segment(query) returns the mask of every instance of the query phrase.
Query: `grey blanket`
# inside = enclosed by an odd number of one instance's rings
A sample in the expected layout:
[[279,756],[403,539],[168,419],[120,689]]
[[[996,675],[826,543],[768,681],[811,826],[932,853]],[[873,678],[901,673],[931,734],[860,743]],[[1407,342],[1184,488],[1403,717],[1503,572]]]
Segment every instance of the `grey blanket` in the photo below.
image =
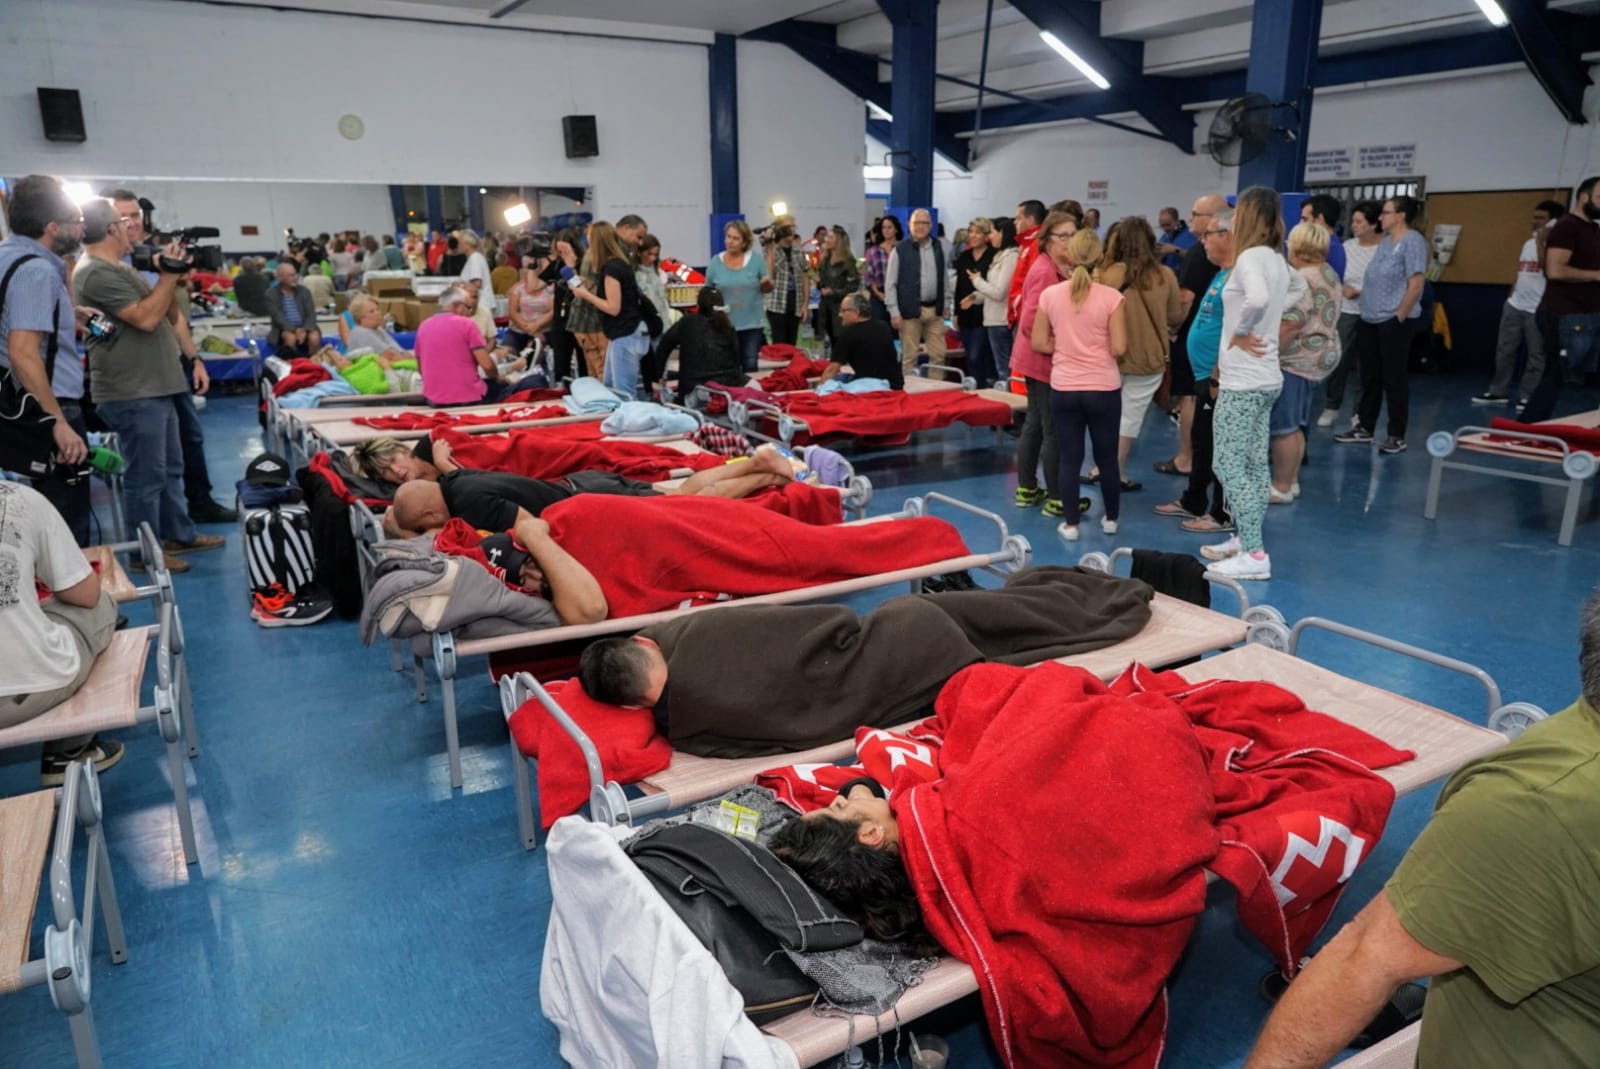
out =
[[453,559],[434,550],[429,539],[416,539],[379,544],[386,557],[375,568],[373,584],[362,610],[360,625],[362,641],[369,646],[381,631],[387,637],[420,639],[431,633],[453,631],[460,638],[490,637],[558,626],[561,621],[550,601],[511,590],[476,562],[462,558]]
[[654,711],[658,729],[680,751],[711,757],[764,756],[805,749],[848,738],[860,726],[891,727],[926,711],[946,682],[961,669],[984,660],[1021,665],[1106,647],[1137,634],[1148,622],[1153,591],[1147,583],[1074,568],[1042,566],[1015,572],[1001,589],[904,596],[889,601],[863,617],[845,605],[738,606],[695,613],[645,629],[641,634],[659,643],[668,661],[668,685]]

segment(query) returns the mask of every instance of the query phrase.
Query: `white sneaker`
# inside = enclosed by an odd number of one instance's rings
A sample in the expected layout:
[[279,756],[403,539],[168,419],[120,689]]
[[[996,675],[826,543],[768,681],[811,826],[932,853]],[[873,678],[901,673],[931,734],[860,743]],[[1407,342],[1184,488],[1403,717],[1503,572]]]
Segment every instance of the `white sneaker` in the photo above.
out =
[[1240,552],[1233,556],[1209,566],[1206,572],[1237,580],[1267,580],[1271,578],[1270,557],[1264,553],[1259,558],[1250,553]]
[[1291,487],[1291,496],[1296,499],[1301,495],[1301,486],[1298,481],[1294,481]]
[[1104,534],[1109,535],[1113,535],[1117,533],[1118,527],[1118,521],[1102,517],[1101,528]]
[[1078,525],[1069,525],[1066,523],[1061,523],[1058,527],[1058,533],[1061,538],[1067,541],[1078,541],[1080,537],[1080,531]]
[[1295,500],[1295,495],[1292,489],[1288,492],[1279,491],[1276,487],[1269,487],[1269,504],[1275,505],[1284,504],[1292,504]]
[[1316,426],[1320,428],[1325,428],[1333,426],[1337,420],[1339,413],[1338,409],[1324,409],[1319,415],[1316,422]]
[[1240,553],[1243,548],[1239,538],[1235,534],[1223,542],[1215,545],[1202,546],[1200,552],[1203,557],[1211,561],[1221,561],[1226,560]]

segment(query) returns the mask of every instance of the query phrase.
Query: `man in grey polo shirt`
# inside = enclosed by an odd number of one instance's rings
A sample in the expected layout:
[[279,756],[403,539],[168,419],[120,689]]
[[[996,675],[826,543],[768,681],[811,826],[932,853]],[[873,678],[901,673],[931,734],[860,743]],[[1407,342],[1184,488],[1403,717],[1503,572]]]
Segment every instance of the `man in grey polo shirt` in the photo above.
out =
[[54,417],[55,471],[34,480],[35,488],[59,510],[80,546],[89,545],[91,512],[89,478],[83,465],[87,452],[81,407],[84,373],[77,346],[75,314],[63,257],[79,250],[83,234],[81,214],[55,178],[32,175],[17,181],[9,203],[8,220],[12,234],[0,244],[0,279],[10,275],[0,313],[0,366],[10,370],[19,384],[35,398],[46,413]]
[[898,244],[890,254],[885,273],[884,294],[892,325],[900,334],[902,366],[908,375],[915,372],[919,347],[925,345],[930,363],[943,364],[946,353],[944,312],[946,280],[946,265],[942,246],[931,237],[932,225],[930,212],[918,208],[910,216],[911,241]]

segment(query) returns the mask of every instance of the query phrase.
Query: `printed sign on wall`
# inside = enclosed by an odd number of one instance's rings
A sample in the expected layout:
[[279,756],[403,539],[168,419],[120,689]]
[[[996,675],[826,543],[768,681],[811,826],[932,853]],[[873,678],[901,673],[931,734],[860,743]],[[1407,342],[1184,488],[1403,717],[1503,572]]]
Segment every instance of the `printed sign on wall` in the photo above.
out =
[[1416,144],[1361,146],[1358,151],[1358,165],[1361,173],[1372,175],[1410,175],[1415,173]]
[[1109,180],[1090,180],[1087,184],[1086,202],[1104,202],[1109,201]]
[[1307,179],[1349,178],[1353,172],[1354,149],[1348,147],[1308,151],[1305,172]]

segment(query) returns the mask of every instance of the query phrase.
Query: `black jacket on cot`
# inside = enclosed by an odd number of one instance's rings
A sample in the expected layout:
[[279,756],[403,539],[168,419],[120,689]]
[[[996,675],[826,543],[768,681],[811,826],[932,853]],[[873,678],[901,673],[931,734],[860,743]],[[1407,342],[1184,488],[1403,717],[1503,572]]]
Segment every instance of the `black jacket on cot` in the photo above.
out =
[[363,601],[356,541],[351,526],[349,505],[334,492],[322,474],[303,467],[295,474],[309,510],[315,560],[314,573],[317,584],[331,596],[335,612],[342,618],[351,619],[359,617]]

